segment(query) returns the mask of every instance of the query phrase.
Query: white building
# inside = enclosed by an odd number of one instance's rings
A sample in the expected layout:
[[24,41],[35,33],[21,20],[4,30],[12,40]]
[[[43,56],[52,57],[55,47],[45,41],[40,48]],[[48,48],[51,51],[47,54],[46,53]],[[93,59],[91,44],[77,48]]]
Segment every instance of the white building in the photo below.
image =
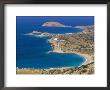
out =
[[58,38],[54,38],[54,40],[58,40]]

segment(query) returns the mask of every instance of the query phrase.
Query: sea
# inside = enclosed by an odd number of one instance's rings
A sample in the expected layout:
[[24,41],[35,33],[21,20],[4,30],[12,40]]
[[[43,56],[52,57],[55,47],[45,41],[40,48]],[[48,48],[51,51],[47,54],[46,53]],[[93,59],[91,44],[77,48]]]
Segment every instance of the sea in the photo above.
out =
[[[37,25],[38,22],[34,22],[39,20],[38,17],[27,17],[17,16],[16,19],[16,67],[21,68],[28,68],[41,69],[54,68],[71,67],[77,67],[84,63],[85,59],[84,57],[77,54],[69,53],[62,53],[48,52],[52,50],[51,44],[48,42],[48,38],[49,39],[51,38],[47,36],[38,35],[34,36],[35,35],[25,35],[28,33],[32,32],[34,30],[42,32],[46,32],[56,34],[74,33],[81,32],[82,30],[77,28],[69,27],[42,27],[41,25]],[[64,23],[64,20],[63,21]],[[85,22],[86,24],[86,21]]]

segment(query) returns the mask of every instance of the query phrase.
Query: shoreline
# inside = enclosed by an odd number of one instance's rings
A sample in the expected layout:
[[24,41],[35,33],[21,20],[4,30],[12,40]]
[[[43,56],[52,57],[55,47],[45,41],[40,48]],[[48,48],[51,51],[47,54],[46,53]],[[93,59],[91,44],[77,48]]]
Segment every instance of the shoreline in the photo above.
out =
[[63,67],[59,68],[61,67],[57,68],[53,68],[41,69],[27,68],[17,68],[16,70],[16,74],[20,74],[18,75],[23,74],[25,74],[23,75],[28,74],[35,74],[50,75],[57,75],[55,74],[59,75],[57,74],[62,75],[66,75],[77,74],[75,75],[80,74],[90,75],[94,74],[94,62],[90,63],[86,65],[83,65],[79,67]]
[[[63,69],[76,68],[80,67],[84,65],[90,64],[91,63],[95,63],[93,62],[86,63],[89,62],[86,60],[88,60],[84,55],[83,53],[83,55],[80,53],[71,53],[72,54],[76,54],[84,58],[85,60],[80,66],[74,67],[73,66],[67,67],[56,67],[41,69],[43,68],[40,69],[39,67],[38,69],[32,68],[21,68],[17,67],[18,71],[19,69],[26,70],[32,70],[30,69],[35,70],[43,70],[56,69]],[[50,51],[48,53],[54,52],[55,53],[69,53],[71,52],[65,52],[61,51],[63,52]]]
[[[67,53],[76,54],[84,58],[85,61],[80,65],[76,67],[81,67],[81,66],[89,64],[95,61],[90,59],[93,57],[87,54],[83,54],[78,52],[73,51],[75,52],[64,52],[61,50],[55,49],[55,48],[52,44],[54,44],[50,41],[52,40],[50,38],[48,41],[51,45],[52,49],[53,50],[51,50],[46,53],[52,53],[50,52],[59,53]],[[61,69],[72,68],[76,68],[71,66],[69,67],[55,67],[49,68],[45,68],[45,70],[52,69]],[[17,69],[27,70],[30,69],[34,70],[32,69],[37,70],[44,70],[42,69],[38,68],[40,69],[30,68],[21,68],[17,67]]]
[[[67,53],[76,54],[84,58],[86,60],[79,66],[77,67],[79,67],[83,65],[86,65],[95,61],[91,58],[93,57],[87,54],[83,54],[78,52],[66,52],[60,51],[62,52],[54,50],[53,51],[49,51],[49,52],[62,53]],[[93,60],[90,60],[91,59]]]
[[[87,51],[83,52],[79,50],[76,50],[80,48],[71,47],[71,45],[70,43],[70,47],[69,44],[66,46],[67,48],[65,49],[65,42],[67,42],[67,39],[66,41],[64,37],[63,39],[58,37],[61,35],[56,35],[52,34],[44,33],[46,35],[52,38],[48,39],[47,40],[49,44],[52,49],[45,53],[59,53],[76,54],[83,58],[84,60],[79,66],[75,66],[63,67],[58,67],[42,68],[22,68],[16,67],[16,74],[94,74],[94,56],[93,52],[89,52],[89,54]],[[94,35],[90,33],[92,32],[83,31],[82,33],[79,33],[84,36],[85,39],[86,37],[89,38],[85,35],[87,34],[92,35]],[[78,34],[71,39],[74,40],[78,41],[77,40],[77,38],[79,38],[80,38],[79,34]],[[77,45],[77,43],[74,44],[75,41],[72,44]],[[83,39],[80,40],[80,39],[78,40],[80,41],[83,40]],[[88,40],[90,43],[91,44],[90,40]],[[83,42],[80,43],[83,44]],[[33,33],[32,35],[34,35]],[[75,37],[76,37],[77,37],[76,39]],[[63,44],[63,48],[62,46]],[[87,45],[87,42],[86,43]],[[92,43],[93,45],[93,42]],[[69,49],[68,47],[69,46]]]
[[52,40],[52,37],[54,37],[50,34],[47,35],[48,37],[50,35],[51,37],[51,38],[47,40],[48,42],[49,43],[50,43],[51,48],[52,46],[52,50],[50,51],[48,51],[48,53],[52,52],[61,53],[73,53],[79,55],[80,55],[80,56],[85,58],[85,62],[83,63],[79,66],[78,67],[82,66],[83,65],[90,64],[88,63],[94,62],[93,58],[95,57],[93,55],[85,54],[78,52],[74,51],[70,52],[70,51],[63,52],[61,49],[55,48],[59,46],[55,45],[60,41],[57,42],[57,40]]
[[51,39],[50,38],[49,43],[50,43],[53,50],[52,51],[48,51],[50,52],[63,53],[70,53],[74,54],[72,53],[79,55],[85,59],[84,63],[83,63],[79,66],[77,67],[81,67],[82,65],[86,65],[95,61],[92,59],[95,57],[93,55],[85,54],[81,54],[83,53],[73,51],[71,52],[67,51],[69,52],[64,52],[60,49],[55,49],[56,45],[53,45],[56,43],[52,43]]

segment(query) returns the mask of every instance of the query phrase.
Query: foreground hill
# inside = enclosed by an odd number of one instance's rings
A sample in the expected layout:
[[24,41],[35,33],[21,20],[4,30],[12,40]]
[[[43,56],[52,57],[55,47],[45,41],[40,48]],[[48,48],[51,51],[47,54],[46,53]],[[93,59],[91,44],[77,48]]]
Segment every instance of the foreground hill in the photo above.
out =
[[43,69],[31,69],[33,68],[29,69],[30,68],[26,69],[28,68],[24,69],[26,68],[22,69],[17,69],[16,72],[18,74],[53,74],[51,75],[58,74],[93,74],[94,72],[94,62],[91,63],[86,65],[82,65],[81,67],[71,68],[57,68]]

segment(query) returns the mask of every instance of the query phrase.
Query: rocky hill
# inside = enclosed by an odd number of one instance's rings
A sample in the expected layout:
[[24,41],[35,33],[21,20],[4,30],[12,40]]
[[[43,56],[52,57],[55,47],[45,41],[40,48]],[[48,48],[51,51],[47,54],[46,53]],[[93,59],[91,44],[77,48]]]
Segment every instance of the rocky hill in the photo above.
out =
[[94,62],[91,63],[86,65],[82,65],[81,67],[69,68],[57,68],[43,69],[36,69],[28,68],[29,69],[25,68],[27,69],[23,68],[21,69],[17,68],[16,71],[17,74],[53,74],[51,75],[58,74],[93,74],[94,72]]
[[72,26],[67,26],[62,24],[58,22],[49,21],[49,22],[42,23],[44,24],[41,26],[50,27],[70,27]]

